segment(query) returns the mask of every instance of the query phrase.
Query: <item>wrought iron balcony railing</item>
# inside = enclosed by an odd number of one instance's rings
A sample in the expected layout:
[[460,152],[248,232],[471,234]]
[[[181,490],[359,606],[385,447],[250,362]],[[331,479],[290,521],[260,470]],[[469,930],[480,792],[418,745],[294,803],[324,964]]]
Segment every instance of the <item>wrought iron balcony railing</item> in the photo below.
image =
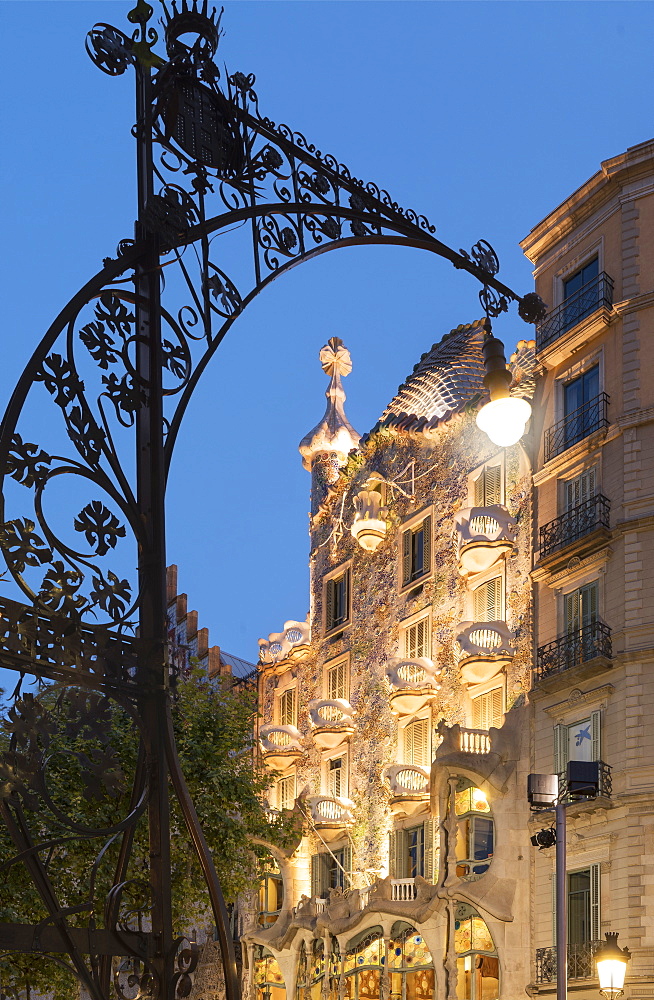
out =
[[591,533],[600,527],[609,528],[609,515],[610,507],[609,500],[601,494],[596,494],[567,511],[540,528],[540,555],[541,559],[573,543]]
[[[608,798],[610,798],[612,793],[612,771],[610,766],[602,761],[598,761],[599,767],[599,784],[598,795]],[[559,795],[568,801],[567,775],[566,771],[558,773],[558,783]]]
[[596,621],[538,648],[536,666],[534,670],[536,682],[601,656],[610,659],[612,654],[611,629],[602,622]]
[[569,414],[548,429],[545,436],[545,462],[549,461],[589,435],[608,426],[608,419],[607,412],[609,397],[606,393],[600,393],[585,404]]
[[[602,942],[597,940],[586,943],[568,945],[568,979],[573,980],[596,978],[596,971],[593,959],[593,955]],[[556,981],[556,947],[536,949],[536,984],[546,984]]]
[[536,328],[536,350],[541,351],[582,320],[589,316],[601,307],[611,309],[613,302],[613,280],[606,272],[602,272],[557,307],[548,313],[545,318]]

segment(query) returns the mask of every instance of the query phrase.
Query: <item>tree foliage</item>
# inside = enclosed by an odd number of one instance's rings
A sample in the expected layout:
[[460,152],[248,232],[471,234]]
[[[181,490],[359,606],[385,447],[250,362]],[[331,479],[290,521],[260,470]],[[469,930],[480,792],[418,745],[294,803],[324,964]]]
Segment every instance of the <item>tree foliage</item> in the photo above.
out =
[[[139,726],[128,707],[87,692],[50,686],[19,701],[16,709],[0,721],[0,796],[20,804],[36,843],[55,842],[38,852],[60,900],[69,910],[67,918],[71,926],[103,926],[105,898],[114,880],[121,836],[79,837],[71,833],[71,826],[109,829],[130,812],[131,784],[139,754]],[[181,765],[228,903],[256,885],[266,849],[252,844],[252,837],[289,849],[297,842],[299,830],[292,815],[270,825],[262,801],[271,778],[253,754],[254,696],[209,680],[197,667],[179,680],[173,708],[173,721]],[[171,868],[175,928],[178,933],[211,925],[212,919],[205,883],[176,800],[171,795]],[[0,991],[20,998],[50,993],[54,1000],[69,1000],[78,990],[65,956],[0,955]],[[48,920],[48,913],[23,863],[8,863],[17,854],[5,824],[0,821],[0,922],[30,924]],[[146,813],[135,824],[134,843],[122,905],[123,914],[132,905],[147,911],[148,843]]]

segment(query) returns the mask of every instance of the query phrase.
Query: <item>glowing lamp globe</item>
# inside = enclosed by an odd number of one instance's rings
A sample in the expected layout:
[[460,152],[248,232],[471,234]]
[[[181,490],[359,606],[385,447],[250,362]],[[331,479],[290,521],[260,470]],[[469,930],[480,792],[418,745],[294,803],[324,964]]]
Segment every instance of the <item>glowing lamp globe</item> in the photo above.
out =
[[476,422],[478,427],[485,432],[493,443],[500,447],[508,447],[516,443],[522,437],[527,422],[531,414],[531,407],[528,401],[519,397],[506,396],[502,398],[492,400],[483,406],[477,415]]
[[627,948],[620,949],[617,944],[618,933],[606,932],[606,942],[594,954],[600,986],[600,993],[610,1000],[622,996],[627,965],[631,955]]

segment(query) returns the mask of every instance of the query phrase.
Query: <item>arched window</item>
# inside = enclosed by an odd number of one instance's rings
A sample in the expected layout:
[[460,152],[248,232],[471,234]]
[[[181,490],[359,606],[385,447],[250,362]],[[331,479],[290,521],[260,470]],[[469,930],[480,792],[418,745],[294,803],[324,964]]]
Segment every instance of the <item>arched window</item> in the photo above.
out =
[[499,1000],[499,963],[491,934],[483,918],[469,904],[459,903],[455,913],[455,949],[457,956],[457,997],[461,1000]]
[[265,866],[259,888],[259,912],[258,921],[260,925],[266,927],[272,925],[276,920],[282,907],[284,893],[283,878],[275,861],[271,858]]
[[325,974],[325,966],[324,943],[322,938],[313,940],[311,958],[309,971],[310,989],[310,994],[311,1000],[320,1000],[323,982]]
[[286,991],[283,977],[277,960],[268,949],[258,944],[255,948],[254,957],[254,978],[255,1000],[285,1000]]
[[385,948],[381,927],[375,927],[365,931],[348,943],[345,954],[344,964],[345,982],[345,997],[349,1000],[379,1000],[381,993],[381,973]]
[[391,1000],[432,1000],[434,993],[434,971],[431,953],[427,947],[421,933],[405,922],[397,922],[392,928],[389,952],[389,969],[391,992]]
[[488,869],[494,853],[494,824],[489,803],[485,793],[466,779],[461,779],[455,793],[455,809],[458,820],[458,834],[456,846],[457,875],[468,880],[474,880],[484,874]]

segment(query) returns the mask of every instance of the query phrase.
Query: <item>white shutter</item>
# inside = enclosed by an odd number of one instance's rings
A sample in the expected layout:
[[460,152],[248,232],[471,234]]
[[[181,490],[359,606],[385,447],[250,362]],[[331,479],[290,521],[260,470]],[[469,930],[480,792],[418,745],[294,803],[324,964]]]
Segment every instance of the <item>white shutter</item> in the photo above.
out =
[[566,481],[565,486],[565,509],[568,511],[594,496],[596,491],[596,468],[591,468],[573,479]]
[[564,595],[564,630],[565,634],[570,635],[578,632],[580,627],[580,593],[578,590]]
[[568,762],[569,746],[569,740],[568,727],[564,725],[556,725],[554,728],[554,772],[558,774],[565,770]]
[[484,498],[485,496],[485,470],[482,470],[482,472],[474,482],[473,487],[474,506],[482,507],[485,506]]
[[329,700],[345,699],[347,696],[347,687],[346,662],[344,661],[329,669],[327,676],[327,696]]
[[498,687],[472,700],[473,716],[473,729],[489,730],[492,725],[492,727],[500,728],[503,721],[503,707],[502,688]]
[[280,725],[296,725],[296,690],[293,688],[285,691],[281,694],[279,701],[279,707]]
[[601,711],[598,710],[591,713],[591,738],[592,742],[591,751],[591,760],[596,761],[601,761]]
[[436,885],[438,873],[438,860],[435,840],[437,825],[434,820],[430,819],[423,822],[424,863],[424,879]]
[[496,621],[501,619],[501,586],[502,582],[501,577],[497,577],[483,584],[473,592],[474,611],[473,612],[474,621],[479,622]]
[[484,473],[484,506],[488,506],[501,503],[501,465],[495,465],[493,466],[486,466]]
[[412,659],[423,657],[427,657],[430,655],[429,642],[429,618],[427,617],[406,628],[404,635],[404,654],[407,658]]
[[403,739],[404,747],[404,763],[425,766],[430,765],[429,740],[429,719],[421,719],[410,723],[404,727]]
[[590,867],[590,935],[591,941],[598,941],[600,938],[600,864],[592,864]]

